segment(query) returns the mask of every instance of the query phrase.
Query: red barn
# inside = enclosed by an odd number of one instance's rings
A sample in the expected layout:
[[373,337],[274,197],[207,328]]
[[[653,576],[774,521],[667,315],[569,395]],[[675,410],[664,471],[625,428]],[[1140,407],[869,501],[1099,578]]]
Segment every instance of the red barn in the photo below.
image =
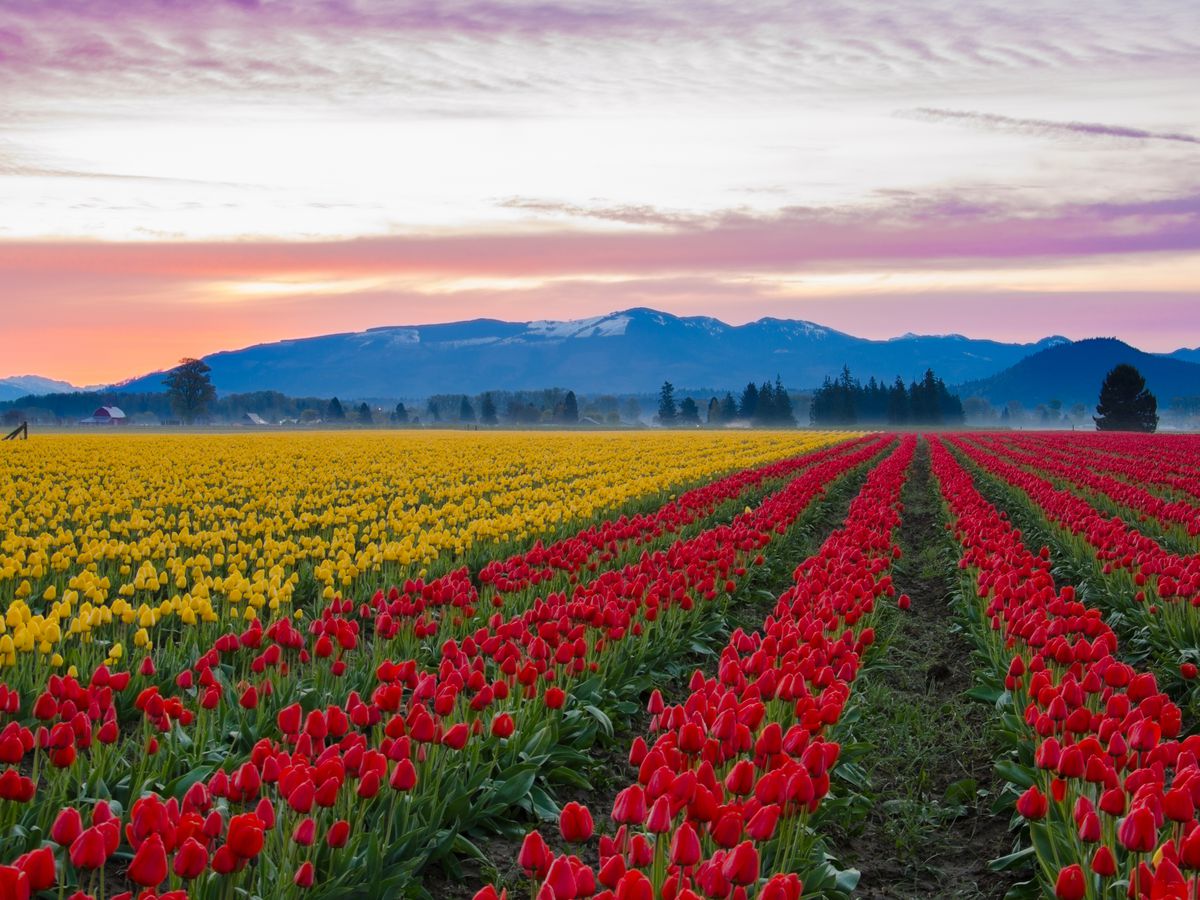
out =
[[124,425],[129,423],[125,413],[117,406],[102,406],[94,411],[91,416],[80,420],[80,424],[103,425]]

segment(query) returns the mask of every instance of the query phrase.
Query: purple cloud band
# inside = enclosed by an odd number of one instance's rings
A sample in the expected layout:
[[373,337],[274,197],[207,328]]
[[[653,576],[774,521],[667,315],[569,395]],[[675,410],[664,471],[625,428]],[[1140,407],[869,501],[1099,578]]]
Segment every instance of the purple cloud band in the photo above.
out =
[[1080,136],[1137,140],[1167,141],[1194,144],[1200,144],[1200,137],[1185,133],[1173,132],[1159,132],[1117,125],[1071,121],[1059,121],[1031,118],[1016,118],[997,114],[926,107],[921,107],[907,112],[908,117],[934,122],[952,122],[999,130],[1050,136]]
[[957,266],[980,262],[1002,265],[1027,261],[1099,257],[1117,254],[1200,251],[1200,194],[1154,200],[1067,205],[1038,212],[1018,212],[981,198],[902,202],[866,209],[787,208],[767,217],[734,211],[716,215],[699,226],[635,232],[556,231],[374,237],[340,241],[296,242],[274,241],[131,243],[0,241],[0,279],[15,285],[23,274],[43,277],[52,272],[191,280],[247,279],[318,273],[328,277],[449,276],[531,277],[826,270],[843,268],[882,269],[910,266]]

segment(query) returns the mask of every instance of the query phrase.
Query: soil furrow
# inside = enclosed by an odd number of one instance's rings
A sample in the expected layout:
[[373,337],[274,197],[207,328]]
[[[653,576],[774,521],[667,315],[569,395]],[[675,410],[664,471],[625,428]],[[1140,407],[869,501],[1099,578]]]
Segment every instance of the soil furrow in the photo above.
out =
[[863,673],[853,737],[874,747],[863,762],[870,780],[873,804],[860,832],[847,838],[842,860],[863,871],[857,894],[869,898],[1001,898],[1009,886],[1006,878],[988,870],[988,861],[1011,851],[1006,819],[990,812],[991,803],[1002,786],[992,768],[1001,746],[993,733],[991,708],[966,696],[972,686],[974,665],[970,641],[960,632],[951,599],[956,592],[956,554],[945,533],[943,510],[930,472],[928,444],[921,442],[904,493],[905,512],[898,539],[905,556],[896,567],[896,589],[912,598],[909,612],[892,609],[885,619],[874,663]]

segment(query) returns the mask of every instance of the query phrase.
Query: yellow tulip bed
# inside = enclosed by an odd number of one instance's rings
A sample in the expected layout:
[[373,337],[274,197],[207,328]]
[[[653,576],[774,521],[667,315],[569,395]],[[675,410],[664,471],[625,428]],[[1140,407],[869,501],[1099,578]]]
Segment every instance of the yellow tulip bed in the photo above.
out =
[[144,656],[164,618],[176,626],[303,615],[305,602],[361,592],[404,577],[434,575],[466,563],[473,568],[513,547],[524,546],[622,511],[652,508],[682,487],[704,482],[719,474],[806,452],[847,437],[829,433],[677,432],[600,433],[324,432],[263,435],[51,435],[4,447],[0,460],[0,665],[13,666],[20,654],[36,653],[58,666],[76,661],[67,644],[96,644],[77,661],[116,664],[131,650],[112,638],[114,621]]

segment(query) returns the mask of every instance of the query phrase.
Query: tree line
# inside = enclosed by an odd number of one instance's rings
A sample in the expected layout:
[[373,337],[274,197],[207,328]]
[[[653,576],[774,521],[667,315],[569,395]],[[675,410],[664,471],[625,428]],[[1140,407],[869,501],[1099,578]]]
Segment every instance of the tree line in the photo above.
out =
[[899,375],[890,387],[872,377],[865,385],[853,377],[848,367],[844,367],[837,380],[827,377],[813,395],[810,412],[811,424],[823,426],[843,426],[870,424],[901,426],[908,425],[961,425],[965,419],[961,399],[949,391],[943,380],[927,369],[923,378],[906,385]]
[[[720,425],[738,422],[771,427],[794,427],[796,423],[791,397],[777,375],[775,382],[765,381],[758,385],[748,383],[737,401],[729,391],[722,398],[710,397],[703,413],[705,424]],[[676,403],[674,385],[668,380],[660,388],[657,421],[665,427],[701,425],[701,410],[694,398],[689,396]]]

